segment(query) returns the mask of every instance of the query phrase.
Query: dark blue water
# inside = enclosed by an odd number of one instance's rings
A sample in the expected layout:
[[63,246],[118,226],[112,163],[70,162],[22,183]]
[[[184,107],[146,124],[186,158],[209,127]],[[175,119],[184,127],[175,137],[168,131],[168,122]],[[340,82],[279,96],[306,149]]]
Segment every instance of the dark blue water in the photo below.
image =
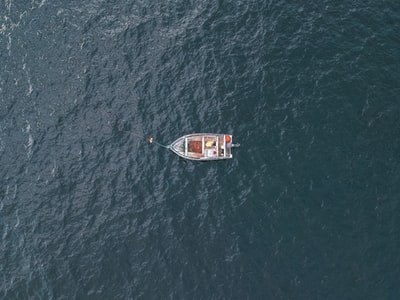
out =
[[[0,299],[400,299],[400,247],[400,1],[321,1],[317,3],[292,1],[116,1],[4,0],[0,5]],[[161,143],[168,144],[180,136],[194,132],[230,133],[241,146],[231,160],[207,163],[187,162],[162,147],[146,144],[141,136],[153,136]]]

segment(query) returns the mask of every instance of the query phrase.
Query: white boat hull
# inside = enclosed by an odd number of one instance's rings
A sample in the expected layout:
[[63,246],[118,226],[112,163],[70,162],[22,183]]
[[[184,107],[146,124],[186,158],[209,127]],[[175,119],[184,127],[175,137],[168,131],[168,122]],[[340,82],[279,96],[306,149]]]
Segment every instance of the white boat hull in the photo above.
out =
[[179,156],[190,160],[203,161],[207,161],[228,159],[232,158],[231,148],[239,146],[232,143],[232,135],[225,134],[205,133],[196,133],[194,134],[190,134],[180,137],[169,146],[169,149]]

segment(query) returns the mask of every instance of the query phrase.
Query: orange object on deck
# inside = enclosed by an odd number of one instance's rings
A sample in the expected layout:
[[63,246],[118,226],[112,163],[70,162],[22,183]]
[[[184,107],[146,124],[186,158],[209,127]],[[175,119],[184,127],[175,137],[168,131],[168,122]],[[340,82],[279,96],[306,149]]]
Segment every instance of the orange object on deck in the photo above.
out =
[[227,143],[230,143],[231,141],[231,137],[228,135],[226,135],[225,138]]

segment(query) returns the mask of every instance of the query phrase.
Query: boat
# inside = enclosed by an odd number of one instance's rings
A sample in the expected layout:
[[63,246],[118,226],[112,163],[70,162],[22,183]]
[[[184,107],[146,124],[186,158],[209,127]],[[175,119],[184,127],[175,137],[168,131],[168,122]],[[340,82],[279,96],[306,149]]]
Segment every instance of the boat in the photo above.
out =
[[207,161],[228,159],[233,158],[231,148],[238,147],[241,145],[232,143],[232,135],[226,134],[204,133],[194,133],[192,134],[184,135],[176,140],[168,146],[169,149],[179,156],[186,159],[200,161]]

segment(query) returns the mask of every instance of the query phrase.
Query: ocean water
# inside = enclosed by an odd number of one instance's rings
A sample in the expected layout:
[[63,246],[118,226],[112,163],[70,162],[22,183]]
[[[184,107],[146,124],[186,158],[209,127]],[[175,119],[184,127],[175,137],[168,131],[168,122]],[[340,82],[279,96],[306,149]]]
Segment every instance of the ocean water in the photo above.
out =
[[[400,299],[400,248],[400,2],[396,1],[237,1],[118,1],[2,0],[0,8],[0,299]],[[234,141],[241,143],[231,160],[202,163],[185,161],[164,148],[148,144],[139,136],[153,136],[159,143],[168,144],[180,136],[194,132],[232,133]]]

